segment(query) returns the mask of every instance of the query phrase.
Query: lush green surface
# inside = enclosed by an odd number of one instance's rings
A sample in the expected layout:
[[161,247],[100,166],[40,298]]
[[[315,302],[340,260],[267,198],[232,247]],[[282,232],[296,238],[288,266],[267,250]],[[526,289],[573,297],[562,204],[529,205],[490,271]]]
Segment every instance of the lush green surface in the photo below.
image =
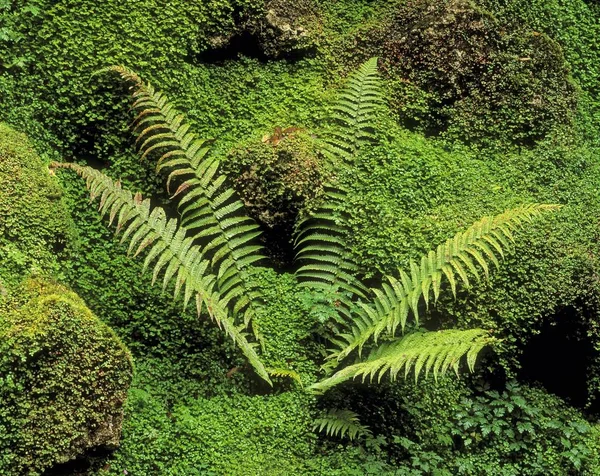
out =
[[[409,20],[432,2],[316,1],[305,27],[311,32],[313,50],[300,52],[275,36],[260,37],[255,48],[209,55],[233,33],[253,30],[264,16],[262,2],[216,0],[209,2],[48,2],[39,0],[2,8],[0,96],[5,119],[30,135],[42,156],[93,162],[129,186],[151,194],[157,203],[165,203],[151,164],[137,162],[125,127],[128,121],[125,89],[109,77],[91,75],[98,68],[119,62],[129,66],[167,92],[202,136],[217,138],[216,148],[255,216],[278,233],[268,235],[276,258],[284,268],[295,212],[312,199],[309,183],[317,174],[311,143],[345,74],[370,55],[381,55],[392,119],[382,118],[379,144],[366,152],[343,178],[354,191],[347,205],[354,257],[371,280],[408,262],[481,217],[527,201],[563,203],[563,210],[519,235],[515,251],[490,279],[429,311],[427,327],[484,327],[503,339],[498,351],[484,361],[477,379],[434,384],[404,384],[376,391],[347,386],[318,402],[285,378],[270,395],[255,385],[240,356],[211,324],[198,319],[153,288],[90,207],[80,183],[71,176],[60,177],[78,237],[76,250],[59,267],[47,254],[70,240],[70,225],[59,205],[59,193],[21,136],[2,128],[6,143],[0,144],[0,278],[10,285],[34,269],[57,274],[83,297],[95,313],[115,330],[137,358],[137,375],[130,393],[121,449],[107,458],[94,460],[91,472],[146,474],[359,474],[397,470],[397,474],[493,474],[501,464],[508,474],[596,473],[597,431],[582,415],[543,390],[505,383],[506,376],[520,376],[521,352],[546,323],[561,323],[566,311],[576,323],[569,338],[590,349],[583,380],[591,422],[598,407],[598,256],[600,97],[600,11],[582,0],[465,2],[441,0],[407,44],[389,33],[392,26]],[[265,271],[260,276],[269,303],[259,321],[269,340],[265,355],[271,364],[296,370],[308,384],[319,374],[314,363],[325,349],[313,332],[321,333],[332,310],[296,288],[293,277]],[[349,443],[314,435],[310,423],[322,408],[351,407],[376,436]],[[278,127],[299,126],[308,130],[274,144],[260,139]],[[292,59],[268,59],[270,51],[296,50]],[[24,166],[15,157],[27,157],[27,182],[14,181]],[[50,198],[52,206],[23,205],[36,202],[36,194]],[[432,24],[440,36],[426,36]]]
[[63,463],[98,445],[117,445],[120,437],[119,427],[123,417],[122,409],[132,377],[133,368],[130,354],[111,330],[95,317],[76,294],[59,285],[45,281],[29,280],[12,295],[0,301],[0,429],[0,471],[5,474],[38,474],[58,463]]
[[73,226],[63,198],[63,193],[56,181],[51,178],[43,164],[24,134],[18,133],[5,124],[0,124],[0,286],[14,285],[30,273],[58,273],[57,259],[64,259],[68,256],[73,244]]

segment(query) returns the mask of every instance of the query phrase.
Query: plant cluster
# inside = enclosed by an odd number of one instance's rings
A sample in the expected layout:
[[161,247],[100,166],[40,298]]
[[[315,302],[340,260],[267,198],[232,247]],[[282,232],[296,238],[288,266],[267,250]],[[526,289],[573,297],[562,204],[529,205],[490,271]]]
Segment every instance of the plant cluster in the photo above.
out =
[[0,301],[0,471],[5,474],[38,474],[58,463],[66,462],[93,448],[105,446],[115,448],[119,443],[124,404],[133,373],[131,356],[114,332],[96,318],[76,294],[57,284],[40,280],[29,280]]
[[[140,190],[151,206],[164,208],[165,225],[179,217],[178,203],[191,189],[179,186],[194,176],[172,176],[169,193],[161,186],[175,168],[154,172],[162,152],[177,154],[176,147],[155,148],[140,162],[123,127],[127,119],[123,83],[91,72],[110,64],[124,63],[162,87],[186,115],[198,137],[216,138],[201,161],[223,160],[213,178],[227,175],[226,184],[207,199],[234,188],[264,232],[250,241],[288,264],[290,233],[270,233],[263,222],[309,218],[298,224],[296,275],[272,271],[264,260],[243,267],[258,304],[245,328],[245,309],[235,314],[235,297],[226,306],[236,327],[263,364],[274,389],[256,379],[247,360],[215,322],[198,317],[193,300],[184,311],[151,282],[157,260],[142,274],[143,263],[126,256],[129,243],[120,244],[90,206],[76,174],[57,173],[66,196],[51,203],[67,203],[77,232],[76,247],[57,263],[10,252],[0,268],[1,279],[10,284],[32,269],[47,268],[74,287],[97,316],[114,328],[136,357],[137,374],[129,394],[121,449],[110,456],[81,460],[92,474],[154,473],[423,474],[492,473],[506,462],[508,471],[529,474],[593,473],[597,432],[580,414],[547,394],[563,372],[558,367],[545,391],[504,385],[505,375],[528,379],[536,373],[527,359],[555,324],[568,335],[554,347],[569,351],[568,339],[591,351],[583,363],[580,355],[570,355],[570,366],[585,367],[577,375],[591,416],[596,410],[599,289],[597,240],[598,180],[597,9],[582,0],[472,3],[415,1],[273,2],[211,1],[196,5],[147,2],[129,4],[27,0],[2,6],[0,97],[6,120],[27,131],[45,160],[71,160],[100,169],[124,190]],[[459,269],[453,268],[456,294],[443,270],[438,303],[418,301],[418,324],[410,309],[405,328],[383,333],[338,361],[358,325],[370,335],[388,304],[405,306],[403,270],[413,283],[412,262],[428,277],[420,258],[482,217],[533,202],[565,204],[559,212],[526,225],[496,270],[486,251],[480,250],[491,275],[479,281],[460,257],[470,287],[465,287]],[[399,352],[404,335],[422,339],[478,329],[496,352],[480,361],[475,378],[397,379],[390,384],[388,374],[413,374],[420,361]],[[360,102],[331,100],[347,74],[376,53],[389,75],[378,87],[398,115],[386,119],[379,103],[366,102],[372,113],[357,130],[365,137],[353,154],[354,138],[347,134]],[[427,4],[441,14],[399,25],[417,29],[419,61],[410,56],[392,66],[387,53],[404,48],[394,31],[385,38],[386,52],[371,43],[403,15],[411,18]],[[525,419],[533,425],[532,448],[548,457],[541,463],[532,451],[519,458],[509,448],[522,446],[523,434],[505,431]],[[423,367],[453,369],[457,357],[442,346],[421,348],[430,358]],[[540,425],[522,416],[520,407],[497,419],[492,409],[507,406],[514,395],[522,396]],[[218,239],[206,257],[219,297],[220,250]],[[314,198],[305,175],[293,175],[307,163],[315,166],[301,171],[318,179],[325,192]],[[476,411],[500,428],[499,438],[482,422],[471,427],[475,436],[465,444]],[[335,376],[337,384],[316,399],[305,390]],[[151,139],[163,130],[148,131],[136,144],[146,150],[163,139]],[[444,129],[444,134],[427,138],[398,126],[398,120],[416,130]],[[462,61],[441,62],[434,41],[443,41],[449,56]],[[474,254],[465,254],[482,278],[486,271]],[[15,235],[0,249],[25,249]],[[380,385],[362,386],[361,377],[382,377]],[[491,382],[498,394],[478,389],[479,382]],[[558,415],[558,430],[545,419],[550,411]],[[16,209],[24,197],[17,193],[8,202]],[[203,247],[219,234],[194,239]],[[292,214],[277,208],[282,203],[294,203]],[[143,246],[142,257],[158,243],[159,239]],[[164,293],[175,292],[177,272]],[[323,436],[310,431],[316,420]],[[491,63],[477,63],[479,52]],[[244,218],[240,207],[230,217]],[[283,124],[303,129],[291,133]],[[425,24],[437,25],[430,36]],[[457,137],[479,144],[455,142]]]

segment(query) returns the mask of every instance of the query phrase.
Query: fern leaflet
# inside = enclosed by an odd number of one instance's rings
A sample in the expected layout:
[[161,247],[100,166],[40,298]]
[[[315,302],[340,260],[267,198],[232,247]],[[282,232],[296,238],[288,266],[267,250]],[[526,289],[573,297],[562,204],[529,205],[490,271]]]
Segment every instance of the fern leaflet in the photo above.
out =
[[356,413],[346,409],[333,409],[328,411],[321,417],[314,420],[313,430],[323,431],[330,436],[338,436],[342,438],[346,435],[352,440],[358,437],[367,437],[373,435],[367,426],[361,424]]
[[312,385],[310,389],[316,392],[323,392],[334,386],[347,380],[362,377],[363,382],[367,379],[371,381],[375,380],[379,383],[384,375],[389,372],[390,377],[393,381],[402,370],[405,378],[413,368],[416,379],[424,369],[426,376],[432,371],[435,379],[451,369],[458,373],[460,361],[465,355],[469,370],[473,371],[477,356],[483,348],[497,341],[487,331],[480,329],[458,330],[453,329],[433,332],[415,332],[393,342],[380,345],[366,360],[343,368],[330,377]]
[[153,264],[152,275],[153,284],[158,279],[159,275],[163,275],[162,284],[163,290],[173,281],[175,298],[183,293],[184,308],[194,298],[199,316],[204,307],[212,319],[231,337],[247,358],[259,376],[270,383],[268,373],[255,350],[256,343],[250,343],[243,332],[229,314],[228,302],[223,300],[217,286],[217,277],[210,272],[210,263],[199,246],[195,244],[193,238],[186,236],[186,230],[178,225],[176,219],[168,219],[163,209],[159,207],[151,208],[149,199],[143,199],[140,193],[134,194],[121,188],[121,185],[95,169],[70,163],[54,163],[53,167],[72,169],[85,180],[92,199],[99,198],[99,209],[102,215],[108,215],[110,224],[116,222],[117,233],[122,232],[121,242],[129,241],[128,251],[136,256],[145,251],[146,255],[142,268],[147,269]]

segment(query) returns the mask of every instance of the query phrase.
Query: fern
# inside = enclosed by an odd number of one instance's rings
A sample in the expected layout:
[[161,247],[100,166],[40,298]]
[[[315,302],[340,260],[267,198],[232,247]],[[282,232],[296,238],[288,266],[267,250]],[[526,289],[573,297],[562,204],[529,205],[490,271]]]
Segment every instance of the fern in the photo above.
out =
[[338,436],[342,438],[346,435],[352,440],[358,437],[370,437],[372,434],[368,426],[361,424],[356,413],[345,409],[342,410],[334,409],[329,411],[323,416],[314,420],[313,430],[323,431],[330,436]]
[[555,205],[529,204],[512,209],[494,217],[486,217],[475,223],[464,232],[460,232],[422,257],[419,264],[410,262],[410,275],[403,270],[399,270],[400,279],[388,275],[381,289],[372,289],[376,297],[371,305],[360,303],[361,311],[354,318],[351,333],[340,334],[336,342],[341,350],[332,356],[340,361],[356,349],[360,352],[365,343],[371,339],[375,341],[382,332],[386,330],[389,335],[394,335],[398,326],[404,329],[408,316],[411,311],[417,323],[419,319],[419,304],[422,298],[428,307],[432,291],[435,302],[438,298],[444,278],[450,285],[452,292],[455,296],[458,277],[468,289],[470,285],[469,274],[479,280],[478,266],[487,277],[489,270],[488,260],[499,267],[499,260],[510,247],[513,237],[513,232],[543,212],[558,209]]
[[384,102],[381,79],[377,69],[377,58],[371,58],[359,67],[357,71],[350,75],[346,85],[340,93],[337,101],[333,108],[332,118],[336,124],[322,140],[322,151],[335,167],[340,160],[352,165],[353,160],[358,154],[363,146],[372,142],[374,138],[373,130],[381,107]]
[[137,112],[132,127],[137,136],[136,142],[142,160],[155,154],[157,158],[156,171],[167,173],[167,191],[175,183],[179,184],[172,197],[182,196],[179,203],[182,224],[193,239],[203,243],[203,250],[210,259],[211,269],[218,278],[217,285],[225,303],[235,302],[234,314],[243,313],[246,326],[254,316],[260,293],[248,276],[246,270],[249,266],[264,258],[261,247],[254,241],[260,233],[256,224],[251,218],[239,213],[244,207],[232,188],[227,187],[225,176],[218,174],[219,161],[209,154],[210,141],[196,138],[189,130],[189,124],[185,123],[184,116],[176,110],[163,93],[157,91],[149,84],[145,84],[136,73],[122,66],[113,66],[100,71],[116,72],[126,81],[132,83],[134,103],[131,108]]
[[362,377],[362,381],[367,380],[380,382],[383,376],[388,372],[393,381],[402,370],[405,378],[413,368],[416,380],[423,369],[427,375],[432,371],[436,381],[438,376],[443,375],[451,369],[458,373],[460,361],[465,355],[469,370],[473,371],[477,356],[483,348],[498,341],[486,331],[477,328],[469,330],[448,330],[433,332],[416,332],[390,343],[383,344],[376,348],[366,360],[343,368],[330,377],[313,385],[309,388],[316,392],[322,392],[334,386],[347,380]]
[[288,378],[298,383],[302,387],[304,386],[301,377],[299,373],[295,371],[290,369],[280,368],[269,368],[267,370],[269,375],[273,377]]
[[217,285],[217,278],[210,270],[210,262],[201,248],[195,243],[193,238],[186,236],[186,229],[179,226],[176,219],[168,219],[163,209],[159,207],[151,208],[150,199],[143,199],[140,193],[134,194],[122,188],[119,182],[115,182],[104,174],[92,168],[69,163],[54,163],[53,167],[71,169],[85,179],[92,199],[99,198],[99,210],[102,215],[108,215],[110,224],[116,222],[117,233],[122,232],[121,242],[129,241],[128,251],[136,256],[145,251],[146,255],[143,265],[144,271],[152,265],[152,283],[155,283],[161,274],[163,291],[173,281],[175,298],[182,294],[184,309],[193,297],[199,316],[204,308],[213,320],[231,337],[244,354],[259,376],[270,383],[268,373],[255,350],[256,344],[248,341],[246,336],[235,322],[228,309],[228,301],[222,298]]
[[[350,253],[346,242],[347,228],[335,219],[341,207],[346,201],[347,191],[338,184],[334,185],[330,184],[327,188],[323,201],[316,213],[298,225],[300,230],[295,240],[296,260],[301,264],[296,273],[302,286],[319,289],[329,296],[334,296],[338,304],[338,309],[348,320],[352,300],[356,297],[366,298],[366,288],[354,277],[359,268],[350,258]],[[333,109],[332,119],[336,124],[321,141],[321,148],[331,165],[335,166],[340,162],[350,165],[363,146],[372,142],[374,136],[371,131],[377,118],[377,113],[383,101],[381,81],[377,72],[377,58],[372,58],[363,64],[349,79]]]

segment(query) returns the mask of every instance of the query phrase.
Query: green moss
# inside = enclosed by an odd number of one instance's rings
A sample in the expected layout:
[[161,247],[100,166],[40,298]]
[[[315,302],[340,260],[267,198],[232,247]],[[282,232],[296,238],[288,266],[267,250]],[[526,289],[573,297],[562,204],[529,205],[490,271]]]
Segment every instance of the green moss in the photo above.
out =
[[54,464],[67,461],[94,447],[106,445],[114,447],[119,443],[123,404],[132,378],[132,361],[129,353],[113,332],[93,315],[78,296],[61,286],[44,281],[30,280],[17,290],[12,298],[1,303],[0,317],[0,472],[7,474],[39,474]]
[[381,56],[382,68],[392,80],[390,102],[400,120],[430,133],[471,141],[487,143],[497,141],[531,145],[558,127],[572,127],[577,101],[576,88],[570,77],[560,45],[549,37],[517,23],[503,23],[468,0],[447,0],[439,2],[419,0],[396,6],[381,23],[369,32],[371,48],[370,53]]
[[51,274],[58,272],[58,261],[67,257],[74,237],[72,222],[62,196],[62,191],[30,144],[25,135],[15,131],[5,124],[0,124],[0,283],[4,282],[10,284],[17,282],[31,272]]
[[285,242],[285,237],[291,238],[300,211],[308,209],[321,190],[321,173],[314,140],[305,130],[295,127],[284,128],[278,127],[271,133],[265,134],[261,141],[249,140],[235,146],[229,153],[223,164],[223,172],[232,178],[234,187],[243,201],[249,215],[261,225],[265,233],[266,244],[275,260],[284,262],[290,258],[285,256],[286,248],[291,251],[291,244]]

